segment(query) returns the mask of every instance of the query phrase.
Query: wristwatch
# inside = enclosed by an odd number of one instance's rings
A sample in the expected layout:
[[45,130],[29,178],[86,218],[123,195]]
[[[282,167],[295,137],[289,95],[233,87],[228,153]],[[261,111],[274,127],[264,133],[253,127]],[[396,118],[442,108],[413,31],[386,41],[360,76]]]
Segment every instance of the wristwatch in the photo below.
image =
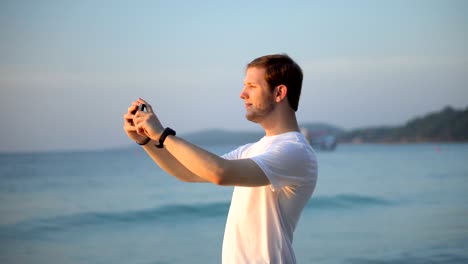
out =
[[176,134],[176,132],[172,129],[168,127],[163,131],[159,139],[159,143],[158,145],[154,145],[158,148],[164,148],[164,142],[167,137],[168,136],[170,135],[175,136]]

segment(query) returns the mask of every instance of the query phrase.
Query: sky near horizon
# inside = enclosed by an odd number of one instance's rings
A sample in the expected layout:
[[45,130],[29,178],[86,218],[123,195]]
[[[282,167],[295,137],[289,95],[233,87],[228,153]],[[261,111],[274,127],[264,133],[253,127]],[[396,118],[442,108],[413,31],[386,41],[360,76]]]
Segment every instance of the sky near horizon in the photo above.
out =
[[26,151],[94,149],[125,146],[132,143],[124,133],[122,116],[132,101],[140,97],[150,102],[164,126],[171,126],[180,134],[214,128],[230,130],[259,130],[258,125],[247,122],[240,94],[243,84],[245,65],[258,56],[275,53],[288,53],[304,70],[303,90],[297,115],[300,123],[325,122],[347,129],[371,126],[404,124],[407,120],[445,107],[466,108],[468,104],[468,1],[261,1],[21,1],[0,1],[0,31],[2,38],[0,45],[0,151]]

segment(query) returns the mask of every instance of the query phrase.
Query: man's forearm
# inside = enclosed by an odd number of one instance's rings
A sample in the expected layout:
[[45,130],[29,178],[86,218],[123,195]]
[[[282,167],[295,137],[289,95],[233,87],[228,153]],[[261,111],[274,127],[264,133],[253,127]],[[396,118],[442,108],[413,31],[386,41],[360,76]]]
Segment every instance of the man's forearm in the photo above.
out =
[[182,164],[170,153],[164,148],[158,148],[155,146],[156,142],[152,141],[142,147],[148,154],[158,166],[169,174],[177,178],[182,181],[189,182],[207,182],[206,180],[196,175]]
[[207,151],[195,145],[190,143],[179,137],[171,136],[166,139],[164,148],[185,167],[192,172],[206,181],[216,184],[221,184],[223,174],[227,169],[225,160],[217,155]]
[[261,168],[251,159],[245,159],[227,160],[188,142],[181,138],[176,136],[168,136],[164,144],[164,148],[188,170],[192,172],[199,177],[207,181],[218,185],[229,186],[238,186],[255,187],[269,185],[270,181]]

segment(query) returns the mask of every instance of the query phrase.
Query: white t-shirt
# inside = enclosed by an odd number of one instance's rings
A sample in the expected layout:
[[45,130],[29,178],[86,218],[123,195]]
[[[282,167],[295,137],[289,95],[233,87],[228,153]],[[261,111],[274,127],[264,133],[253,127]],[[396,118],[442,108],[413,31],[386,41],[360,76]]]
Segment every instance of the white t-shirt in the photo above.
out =
[[317,161],[315,153],[302,134],[298,132],[290,132],[282,134],[264,137],[256,143],[244,145],[222,157],[230,160],[250,158],[261,168],[270,181],[271,185],[259,187],[235,187],[227,220],[223,243],[222,260],[223,264],[233,263],[237,264],[244,263],[285,263],[290,264],[296,262],[292,244],[294,231],[303,209],[309,200],[315,188],[317,177]]

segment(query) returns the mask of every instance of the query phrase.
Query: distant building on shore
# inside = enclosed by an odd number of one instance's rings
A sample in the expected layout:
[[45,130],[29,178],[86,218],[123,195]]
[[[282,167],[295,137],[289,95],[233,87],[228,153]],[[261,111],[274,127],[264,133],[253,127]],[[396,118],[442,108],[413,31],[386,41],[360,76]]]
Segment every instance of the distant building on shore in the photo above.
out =
[[321,130],[323,131],[310,131],[306,128],[302,126],[301,131],[301,132],[305,137],[314,149],[321,150],[331,151],[336,149],[337,143],[337,138],[336,136],[331,134],[327,131]]

